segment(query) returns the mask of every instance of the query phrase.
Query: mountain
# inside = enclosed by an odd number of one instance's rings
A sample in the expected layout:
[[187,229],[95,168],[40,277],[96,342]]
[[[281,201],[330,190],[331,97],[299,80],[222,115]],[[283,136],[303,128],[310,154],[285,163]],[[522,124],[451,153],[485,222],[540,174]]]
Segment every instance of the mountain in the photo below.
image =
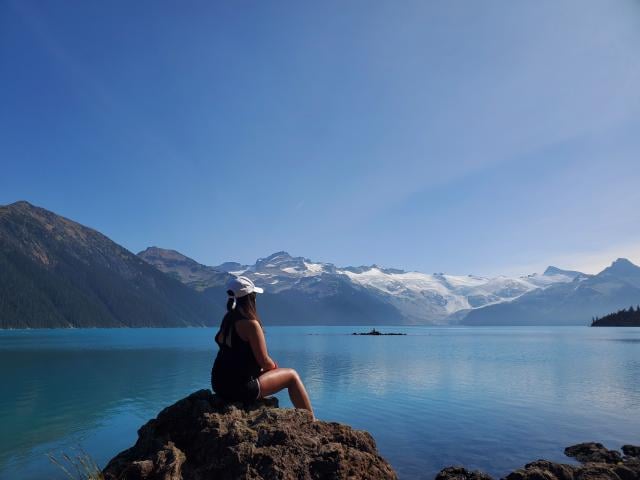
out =
[[246,275],[266,291],[260,298],[261,309],[277,323],[328,324],[423,324],[446,323],[473,309],[513,299],[527,292],[558,283],[570,282],[582,273],[561,270],[551,266],[543,275],[535,274],[523,277],[504,277],[457,276],[440,273],[428,274],[381,267],[377,265],[353,267],[338,267],[330,263],[315,262],[303,257],[295,257],[283,251],[277,252],[250,265],[228,262],[215,267],[204,266],[174,251],[154,248],[139,254],[162,271],[175,276],[185,283],[206,291],[208,287],[220,288],[221,272],[237,275]]
[[232,275],[224,271],[211,267],[204,266],[174,250],[163,249],[156,247],[150,247],[145,250],[138,253],[138,256],[147,262],[153,265],[161,271],[173,277],[179,281],[198,291],[202,291],[213,286],[224,286],[232,277]]
[[[163,271],[200,290],[207,295],[223,290],[227,278],[232,274],[238,275],[242,274],[252,278],[257,285],[265,287],[265,293],[259,296],[259,311],[270,325],[374,325],[402,323],[403,314],[367,289],[353,283],[345,276],[335,274],[335,268],[328,264],[313,264],[301,257],[292,257],[284,251],[259,260],[252,267],[229,262],[216,267],[204,266],[185,256],[173,251],[159,249],[154,247],[138,254],[144,259]],[[225,296],[217,295],[223,304]]]
[[599,274],[599,278],[603,281],[609,280],[613,282],[620,281],[626,282],[628,284],[640,288],[640,267],[635,265],[627,259],[623,258],[619,258]]
[[248,265],[243,265],[239,263],[235,262],[226,262],[222,264],[213,267],[215,270],[230,273],[247,270]]
[[577,271],[565,270],[559,268],[554,266],[548,266],[543,275],[547,276],[560,275],[568,276],[574,278],[585,274]]
[[600,316],[640,302],[640,268],[626,259],[618,259],[597,275],[577,275],[571,282],[554,284],[547,287],[529,292],[509,302],[488,306],[469,312],[461,323],[467,325],[585,325],[595,316]]
[[81,327],[117,327],[210,325],[218,321],[223,309],[219,303],[161,272],[140,258],[96,231],[46,210],[23,201],[0,207],[0,328]]
[[166,326],[215,325],[224,313],[226,284],[232,275],[246,274],[266,290],[260,297],[260,311],[268,324],[301,325],[465,324],[472,325],[505,324],[585,324],[588,319],[638,302],[640,289],[640,269],[627,260],[619,259],[597,276],[551,267],[543,273],[517,277],[502,276],[486,277],[471,275],[428,274],[372,265],[340,267],[327,262],[317,262],[282,251],[257,260],[252,266],[229,261],[214,267],[203,265],[174,250],[151,247],[135,255],[94,230],[24,201],[0,207],[0,328]]
[[404,313],[409,323],[415,324],[428,323],[449,323],[458,316],[468,311],[492,304],[500,303],[516,298],[524,293],[554,284],[572,281],[574,277],[568,274],[554,273],[539,275],[535,274],[522,277],[509,277],[505,276],[487,277],[472,275],[450,275],[442,273],[426,274],[418,272],[406,272],[399,270],[382,269],[374,265],[370,267],[346,268],[338,271],[349,277],[352,281],[375,291],[389,303],[395,306]]

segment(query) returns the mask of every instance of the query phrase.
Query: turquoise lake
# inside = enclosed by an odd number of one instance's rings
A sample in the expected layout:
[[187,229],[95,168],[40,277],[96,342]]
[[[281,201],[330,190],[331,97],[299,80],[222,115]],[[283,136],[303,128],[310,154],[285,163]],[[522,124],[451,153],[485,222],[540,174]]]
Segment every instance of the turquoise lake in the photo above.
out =
[[[432,478],[438,470],[453,463],[481,469],[498,476],[537,458],[568,461],[562,453],[565,446],[584,441],[599,441],[611,448],[627,443],[640,444],[640,329],[571,327],[502,327],[496,328],[376,327],[382,331],[401,331],[409,335],[377,337],[349,335],[354,331],[367,331],[367,327],[273,327],[265,326],[270,355],[282,366],[297,368],[307,387],[318,419],[343,422],[372,433],[381,452],[403,479]],[[119,329],[0,331],[0,479],[64,478],[62,472],[48,461],[47,453],[73,452],[79,445],[101,465],[135,442],[137,429],[164,407],[200,388],[210,388],[210,370],[217,348],[213,341],[214,329]],[[279,393],[281,406],[291,406],[286,393]]]

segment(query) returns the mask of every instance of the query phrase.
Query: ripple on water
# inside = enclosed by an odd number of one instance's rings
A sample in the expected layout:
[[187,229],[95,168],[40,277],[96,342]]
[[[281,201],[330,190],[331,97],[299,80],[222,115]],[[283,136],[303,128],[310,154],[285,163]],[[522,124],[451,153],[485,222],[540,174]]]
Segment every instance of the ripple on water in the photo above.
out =
[[[615,446],[640,442],[640,332],[573,328],[402,328],[410,335],[399,337],[359,337],[350,335],[354,327],[267,327],[270,352],[280,365],[296,368],[304,380],[320,419],[343,422],[371,432],[384,456],[388,458],[403,478],[430,478],[445,465],[462,464],[500,475],[537,457],[567,461],[561,452],[568,444],[595,439]],[[209,387],[209,374],[215,351],[212,329],[129,330],[0,332],[0,376],[8,393],[0,396],[0,421],[6,434],[0,437],[0,478],[41,478],[51,473],[44,452],[80,444],[101,463],[135,441],[137,428],[164,407],[194,390]],[[291,405],[286,394],[279,394],[283,406]]]

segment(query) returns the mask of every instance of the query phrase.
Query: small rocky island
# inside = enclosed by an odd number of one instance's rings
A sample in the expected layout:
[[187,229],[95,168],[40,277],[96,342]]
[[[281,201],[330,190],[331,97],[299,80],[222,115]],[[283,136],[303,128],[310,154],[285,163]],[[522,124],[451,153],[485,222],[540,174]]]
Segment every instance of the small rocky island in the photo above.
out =
[[368,332],[353,332],[352,335],[371,335],[376,336],[389,335],[393,336],[404,335],[408,335],[405,333],[383,333],[379,331],[374,328]]
[[640,327],[640,305],[635,308],[632,306],[628,309],[623,309],[599,318],[595,317],[592,321],[591,327]]
[[312,420],[308,411],[278,408],[277,398],[263,399],[250,405],[238,403],[227,404],[208,390],[200,390],[166,408],[139,429],[137,441],[134,446],[122,452],[110,461],[103,471],[105,479],[112,480],[279,479],[385,479],[396,480],[397,476],[390,464],[379,455],[374,439],[368,432],[355,430],[344,424]]

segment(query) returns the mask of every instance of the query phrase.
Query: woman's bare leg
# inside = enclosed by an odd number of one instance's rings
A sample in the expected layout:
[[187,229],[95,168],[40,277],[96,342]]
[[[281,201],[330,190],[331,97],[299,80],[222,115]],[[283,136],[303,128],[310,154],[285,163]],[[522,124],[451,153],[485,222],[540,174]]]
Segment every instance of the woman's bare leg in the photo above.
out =
[[314,415],[309,398],[305,388],[298,374],[294,369],[286,368],[276,368],[262,374],[258,379],[260,386],[261,397],[273,394],[285,388],[288,389],[289,396],[293,404],[296,408],[300,408],[308,410]]

